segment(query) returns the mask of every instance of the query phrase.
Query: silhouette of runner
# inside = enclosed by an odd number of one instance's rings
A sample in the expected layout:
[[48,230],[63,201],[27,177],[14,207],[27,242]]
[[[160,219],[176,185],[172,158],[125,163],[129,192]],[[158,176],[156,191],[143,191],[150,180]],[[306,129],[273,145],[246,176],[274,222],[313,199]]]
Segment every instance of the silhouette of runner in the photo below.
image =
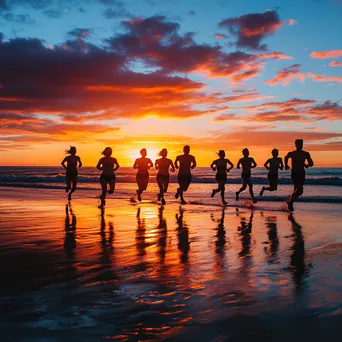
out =
[[138,190],[136,190],[136,192],[138,196],[138,200],[141,201],[141,195],[143,191],[147,189],[148,184],[149,180],[149,171],[150,167],[154,167],[152,161],[148,158],[146,158],[147,152],[145,148],[143,148],[140,152],[140,153],[142,157],[137,159],[136,160],[133,166],[134,169],[138,169],[137,176],[136,174],[136,179],[138,186]]
[[[102,171],[100,178],[101,187],[102,189],[102,193],[100,197],[101,201],[101,205],[98,207],[102,208],[105,206],[105,202],[106,194],[113,194],[115,189],[116,176],[114,172],[120,167],[118,162],[116,158],[111,157],[112,153],[112,148],[107,146],[101,154],[105,156],[100,159],[96,167],[98,170]],[[107,184],[109,184],[109,189],[107,192]]]
[[277,190],[278,176],[278,169],[283,170],[284,166],[283,163],[282,158],[278,157],[279,153],[278,149],[273,149],[272,151],[272,155],[273,157],[269,159],[265,162],[264,166],[268,171],[269,169],[268,175],[269,187],[267,187],[263,186],[261,192],[260,191],[260,196],[262,196],[265,190],[269,191],[273,191]]
[[[80,157],[76,155],[77,151],[75,146],[70,146],[70,149],[65,151],[70,156],[65,157],[61,163],[61,164],[64,168],[66,171],[66,192],[68,193],[71,188],[70,194],[69,192],[68,196],[68,202],[69,200],[70,202],[72,193],[74,193],[77,187],[78,171],[77,167],[82,167],[82,163]],[[67,165],[64,164],[66,163]]]
[[242,152],[244,157],[239,160],[237,166],[239,170],[241,165],[242,167],[242,172],[241,177],[243,181],[242,187],[240,188],[238,192],[236,192],[236,201],[240,200],[239,199],[239,194],[244,191],[247,187],[248,186],[249,187],[249,191],[252,198],[253,203],[257,203],[257,201],[254,195],[253,190],[253,185],[250,178],[251,176],[251,168],[255,168],[257,165],[254,159],[250,157],[249,156],[249,151],[246,147]]
[[[216,193],[221,192],[222,205],[227,205],[227,201],[226,203],[224,196],[225,192],[225,185],[227,178],[227,174],[234,166],[229,159],[225,159],[225,152],[224,150],[220,150],[218,154],[220,158],[212,162],[211,167],[213,171],[217,171],[215,178],[218,184],[218,188],[217,189],[213,189],[211,195],[212,199],[214,197]],[[231,168],[227,168],[227,164],[229,164]]]
[[183,195],[183,192],[186,192],[191,182],[192,175],[191,174],[191,169],[195,168],[197,164],[196,163],[195,157],[189,154],[190,152],[190,146],[186,145],[183,149],[184,154],[176,157],[175,163],[175,167],[180,170],[179,171],[178,176],[178,181],[179,187],[175,196],[176,199],[181,198],[181,204],[186,204],[186,200],[185,202]]
[[167,192],[168,187],[169,183],[169,170],[170,170],[175,173],[175,168],[173,163],[171,159],[166,158],[168,153],[167,148],[166,150],[165,148],[161,150],[159,154],[162,158],[156,160],[155,163],[155,167],[158,172],[157,177],[157,181],[160,191],[158,195],[158,201],[162,201],[162,205],[166,204],[164,197],[164,193]]
[[305,182],[305,168],[313,167],[314,163],[309,153],[303,150],[303,140],[298,138],[295,142],[296,150],[288,153],[285,158],[285,166],[286,170],[289,170],[288,161],[292,158],[292,167],[291,176],[294,186],[294,190],[292,194],[286,202],[290,211],[293,212],[294,208],[293,204],[296,199],[302,195],[304,191],[303,187]]

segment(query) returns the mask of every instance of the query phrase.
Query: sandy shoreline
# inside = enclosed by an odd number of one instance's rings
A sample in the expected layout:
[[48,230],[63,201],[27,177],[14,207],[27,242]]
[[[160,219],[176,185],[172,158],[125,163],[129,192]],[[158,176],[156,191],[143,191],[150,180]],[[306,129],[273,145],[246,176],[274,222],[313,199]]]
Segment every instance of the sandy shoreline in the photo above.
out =
[[[284,211],[212,206],[168,204],[163,210],[158,204],[148,201],[138,204],[122,199],[110,199],[104,213],[96,207],[99,200],[78,194],[69,206],[60,192],[37,189],[26,189],[20,193],[15,189],[3,189],[0,198],[0,263],[4,280],[0,283],[2,310],[0,327],[16,340],[25,340],[24,335],[50,338],[56,333],[86,340],[91,337],[109,336],[124,340],[138,335],[142,339],[175,338],[188,341],[190,336],[197,336],[199,340],[212,340],[221,336],[242,342],[248,334],[278,341],[296,335],[292,329],[300,329],[299,319],[314,325],[330,326],[340,321],[342,306],[342,270],[341,259],[342,235],[340,231],[341,205],[299,203],[297,212],[292,216]],[[317,330],[311,337],[334,336],[329,331],[320,336]],[[251,324],[247,330],[243,323],[247,316]],[[297,336],[305,336],[304,324]],[[287,329],[284,322],[294,328]]]

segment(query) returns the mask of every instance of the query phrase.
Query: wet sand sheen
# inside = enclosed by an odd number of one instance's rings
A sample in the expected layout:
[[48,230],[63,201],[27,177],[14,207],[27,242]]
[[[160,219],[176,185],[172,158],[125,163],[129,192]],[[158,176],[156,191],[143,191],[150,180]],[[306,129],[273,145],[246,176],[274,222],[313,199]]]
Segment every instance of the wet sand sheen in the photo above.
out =
[[124,200],[110,200],[104,212],[97,208],[97,200],[83,194],[68,205],[59,192],[25,189],[25,193],[19,198],[17,190],[5,189],[0,199],[0,261],[3,277],[0,283],[1,295],[1,314],[0,325],[3,333],[15,340],[33,340],[71,336],[84,340],[105,337],[127,340],[156,340],[169,339],[207,341],[216,339],[238,341],[246,339],[279,341],[310,336],[314,340],[330,337],[332,341],[341,341],[341,334],[330,327],[341,321],[342,296],[340,291],[342,284],[341,264],[340,205],[332,206],[307,204],[305,209],[289,216],[287,212],[214,207],[168,204],[164,209],[151,202],[137,204]]

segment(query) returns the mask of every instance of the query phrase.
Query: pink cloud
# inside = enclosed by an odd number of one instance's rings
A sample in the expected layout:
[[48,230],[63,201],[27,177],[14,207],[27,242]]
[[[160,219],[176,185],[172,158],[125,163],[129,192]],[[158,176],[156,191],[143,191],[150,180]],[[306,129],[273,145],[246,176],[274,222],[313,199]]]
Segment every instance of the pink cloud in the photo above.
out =
[[332,61],[329,65],[333,67],[342,67],[342,62]]
[[320,75],[316,75],[311,73],[307,73],[309,74],[307,75],[315,81],[320,82],[338,82],[338,83],[342,82],[342,76],[332,76]]
[[236,119],[235,114],[231,114],[233,113],[229,114],[223,114],[216,117],[215,117],[213,121],[216,122],[221,122],[225,121],[232,120]]
[[258,58],[263,59],[293,59],[293,57],[286,55],[280,52],[270,52],[268,53],[260,54],[259,53]]
[[223,34],[217,33],[216,32],[215,37],[218,39],[222,39],[227,38],[227,36]]
[[279,84],[288,85],[294,79],[299,79],[302,83],[305,79],[307,75],[299,70],[300,65],[299,64],[295,64],[286,68],[285,68],[279,72],[278,73],[273,79],[264,81],[268,84],[272,86]]
[[342,50],[331,50],[327,51],[317,52],[312,52],[310,55],[311,58],[320,59],[330,59],[335,58],[342,57]]

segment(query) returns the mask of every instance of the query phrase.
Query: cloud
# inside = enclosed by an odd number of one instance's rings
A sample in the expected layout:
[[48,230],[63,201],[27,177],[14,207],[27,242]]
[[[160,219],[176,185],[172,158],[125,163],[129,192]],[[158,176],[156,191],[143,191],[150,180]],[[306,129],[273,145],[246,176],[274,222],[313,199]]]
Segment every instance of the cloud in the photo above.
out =
[[266,53],[260,54],[258,56],[259,59],[293,59],[293,57],[286,55],[280,52],[270,52]]
[[279,84],[287,85],[292,82],[293,79],[299,79],[302,83],[305,79],[307,75],[299,70],[300,64],[294,64],[280,71],[273,79],[264,81],[268,84],[272,86]]
[[8,22],[21,24],[34,25],[35,23],[35,21],[27,14],[14,14],[10,12],[8,12],[3,14],[2,13],[2,17]]
[[280,21],[278,13],[275,11],[267,11],[263,13],[256,13],[243,15],[239,17],[231,18],[222,21],[218,24],[220,28],[227,28],[232,35],[237,36],[237,40],[236,45],[240,48],[244,48],[256,50],[266,50],[266,44],[260,45],[265,37],[275,34],[278,29],[284,24]]
[[7,0],[0,0],[0,9],[3,10],[8,10],[8,7]]
[[243,120],[259,122],[274,122],[289,121],[316,122],[319,120],[327,120],[329,121],[342,120],[342,107],[336,102],[326,101],[322,104],[316,104],[316,102],[312,100],[308,100],[292,99],[292,100],[281,102],[270,102],[255,106],[250,106],[246,107],[247,111],[251,109],[256,110],[261,110],[271,108],[277,108],[272,110],[259,112],[254,115],[247,116],[242,118]]
[[83,39],[88,38],[92,31],[91,29],[81,28],[76,28],[68,32],[68,35],[73,38]]
[[342,62],[332,61],[329,65],[333,67],[342,67]]
[[317,52],[312,52],[310,55],[311,58],[320,59],[331,59],[335,58],[342,57],[342,50],[331,50],[327,51]]
[[262,70],[263,59],[285,59],[292,58],[279,52],[264,53],[259,55],[255,54],[250,54],[239,51],[228,53],[224,52],[219,45],[211,46],[207,44],[197,44],[194,39],[194,34],[189,32],[182,35],[179,34],[179,24],[168,20],[162,16],[156,16],[147,18],[137,18],[123,22],[123,26],[126,32],[109,39],[108,43],[113,50],[121,54],[127,55],[132,62],[138,61],[143,64],[146,68],[156,68],[165,73],[196,73],[210,77],[231,77],[235,74],[244,74],[246,79],[256,74],[256,70]]
[[105,18],[109,19],[123,17],[128,17],[132,15],[126,10],[125,5],[123,2],[119,1],[108,1],[110,2],[106,4],[111,6],[111,7],[106,9],[103,14]]
[[220,33],[216,33],[215,36],[217,39],[223,39],[228,38],[228,36]]
[[255,68],[253,69],[252,69],[240,74],[234,74],[232,77],[233,84],[236,85],[240,84],[252,78],[259,76],[260,74],[259,75],[260,68]]
[[[113,124],[108,125],[108,120],[122,120],[152,116],[182,119],[207,115],[225,115],[228,103],[239,103],[250,102],[272,98],[251,90],[236,92],[228,96],[224,93],[214,92],[210,93],[205,84],[193,79],[193,73],[212,77],[229,77],[233,83],[241,83],[260,74],[267,60],[286,59],[290,57],[278,52],[255,54],[239,51],[227,53],[217,44],[213,46],[196,42],[192,33],[180,33],[179,24],[159,15],[151,18],[136,18],[124,21],[122,25],[124,30],[112,37],[102,46],[94,46],[87,38],[91,32],[88,28],[76,28],[69,32],[67,40],[58,45],[46,46],[42,40],[18,38],[0,42],[0,107],[7,122],[2,134],[44,134],[47,138],[50,134],[64,140],[69,131],[86,140],[94,124],[94,134],[108,133]],[[44,114],[43,120],[39,114]],[[139,69],[135,67],[138,62]]]
[[225,101],[226,102],[230,102],[234,103],[239,102],[249,102],[266,99],[274,98],[274,96],[268,95],[262,95],[259,93],[255,91],[252,92],[246,93],[236,96],[226,96],[221,99]]
[[335,76],[317,75],[312,73],[308,73],[308,76],[314,80],[314,81],[319,82],[338,82],[338,83],[342,82],[342,76]]
[[[111,126],[98,124],[83,124],[81,128],[79,124],[58,123],[51,120],[44,120],[41,122],[26,122],[19,119],[15,122],[8,122],[5,120],[3,124],[3,132],[7,135],[24,135],[29,134],[36,135],[36,137],[44,137],[48,141],[51,137],[54,140],[70,140],[70,136],[76,137],[79,142],[95,142],[98,135],[118,133],[119,128]],[[6,137],[3,135],[0,140]],[[11,140],[15,142],[15,139]]]
[[342,106],[339,105],[338,102],[334,102],[330,100],[326,101],[322,104],[310,107],[307,111],[308,114],[320,117],[320,119],[337,120],[342,120]]
[[109,19],[121,17],[125,15],[121,10],[109,8],[105,10],[103,14],[105,18]]
[[48,7],[53,4],[53,0],[8,0],[8,6],[12,8],[12,7],[19,6],[24,6],[39,10],[44,9]]
[[[68,41],[59,46],[49,48],[45,47],[41,41],[36,39],[18,39],[0,43],[0,63],[3,67],[3,71],[0,76],[0,98],[2,110],[13,113],[22,114],[35,112],[58,115],[64,120],[71,118],[76,121],[89,120],[124,118],[155,115],[183,118],[214,113],[216,110],[194,109],[191,104],[207,104],[220,103],[226,100],[213,95],[207,96],[202,92],[204,85],[186,78],[175,76],[169,76],[157,71],[146,74],[131,71],[126,68],[126,57],[115,52],[101,49],[85,42],[80,47],[77,41]],[[85,29],[73,31],[74,36],[80,35],[84,36]]]
[[259,105],[255,105],[246,107],[248,109],[259,110],[272,107],[279,108],[284,108],[300,106],[308,105],[316,103],[316,101],[314,100],[305,100],[297,98],[294,98],[289,100],[281,102],[267,102]]
[[48,9],[50,10],[45,10],[43,13],[48,17],[52,19],[58,19],[62,17],[64,13],[61,9]]
[[[303,139],[306,147],[309,151],[322,151],[331,150],[331,139],[342,138],[342,133],[305,132],[297,131],[298,132],[272,131],[262,131],[250,130],[250,132],[246,129],[242,132],[239,131],[235,132],[231,132],[213,137],[212,141],[206,143],[208,149],[213,148],[212,146],[217,146],[218,142],[222,147],[222,142],[226,142],[230,150],[240,149],[244,146],[249,146],[255,148],[266,148],[271,149],[271,147],[276,147],[282,150],[282,154],[288,151],[294,149],[294,141],[299,138]],[[340,145],[337,150],[342,150],[342,146]],[[256,150],[250,149],[252,154]]]
[[214,122],[220,122],[232,120],[236,119],[236,115],[234,114],[231,113],[227,114],[223,114],[218,116],[213,119]]

